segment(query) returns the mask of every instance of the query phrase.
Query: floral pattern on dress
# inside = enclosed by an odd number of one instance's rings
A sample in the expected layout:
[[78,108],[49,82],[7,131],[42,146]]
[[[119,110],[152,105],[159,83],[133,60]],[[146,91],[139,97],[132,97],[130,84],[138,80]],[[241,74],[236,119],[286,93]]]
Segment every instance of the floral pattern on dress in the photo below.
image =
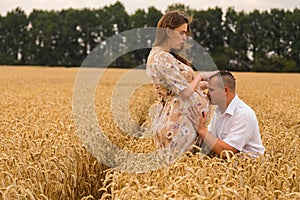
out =
[[159,109],[153,121],[153,130],[155,133],[155,142],[158,148],[166,148],[174,152],[182,153],[191,149],[191,145],[202,142],[194,127],[198,127],[189,120],[189,112],[188,110],[191,106],[196,105],[200,107],[199,110],[208,110],[209,104],[207,97],[201,89],[197,88],[195,92],[189,97],[185,99],[179,98],[179,93],[186,88],[191,86],[188,84],[194,79],[194,72],[192,68],[179,61],[171,54],[165,51],[156,49],[152,49],[148,58],[146,71],[153,83],[155,89],[158,93],[159,103]]

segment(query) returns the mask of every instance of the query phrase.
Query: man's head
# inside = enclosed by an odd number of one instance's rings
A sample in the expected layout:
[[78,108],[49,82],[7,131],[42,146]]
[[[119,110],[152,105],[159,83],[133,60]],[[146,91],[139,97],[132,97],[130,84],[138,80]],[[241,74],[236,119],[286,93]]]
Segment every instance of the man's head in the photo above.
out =
[[221,107],[221,109],[223,108],[227,108],[227,107],[236,94],[235,89],[236,91],[236,84],[234,76],[228,71],[220,71],[220,72],[216,74],[211,77],[210,78],[208,82],[208,96],[212,105],[217,105]]

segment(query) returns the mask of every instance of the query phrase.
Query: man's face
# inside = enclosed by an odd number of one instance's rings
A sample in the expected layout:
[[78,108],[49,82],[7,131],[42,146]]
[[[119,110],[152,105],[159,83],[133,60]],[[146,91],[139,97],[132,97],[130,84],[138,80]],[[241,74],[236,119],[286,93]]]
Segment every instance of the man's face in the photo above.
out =
[[221,78],[217,76],[209,80],[208,91],[208,96],[211,104],[214,105],[222,106],[226,105],[226,95],[223,83]]

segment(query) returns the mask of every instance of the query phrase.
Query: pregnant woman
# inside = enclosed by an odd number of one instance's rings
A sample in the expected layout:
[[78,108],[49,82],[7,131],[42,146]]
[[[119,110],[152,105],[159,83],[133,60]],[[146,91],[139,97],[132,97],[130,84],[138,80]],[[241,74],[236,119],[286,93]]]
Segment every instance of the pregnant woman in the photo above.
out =
[[162,16],[157,25],[156,38],[153,47],[148,56],[146,72],[151,79],[158,94],[159,100],[159,104],[157,112],[153,122],[153,130],[155,134],[155,141],[158,148],[162,148],[168,152],[174,153],[176,155],[180,154],[188,150],[192,150],[192,145],[198,145],[202,143],[195,129],[196,125],[189,119],[189,109],[196,109],[198,113],[209,111],[209,102],[203,90],[207,88],[207,79],[218,71],[213,72],[195,73],[190,64],[184,57],[178,54],[183,50],[185,42],[190,32],[190,25],[191,21],[189,17],[180,11],[171,11]]

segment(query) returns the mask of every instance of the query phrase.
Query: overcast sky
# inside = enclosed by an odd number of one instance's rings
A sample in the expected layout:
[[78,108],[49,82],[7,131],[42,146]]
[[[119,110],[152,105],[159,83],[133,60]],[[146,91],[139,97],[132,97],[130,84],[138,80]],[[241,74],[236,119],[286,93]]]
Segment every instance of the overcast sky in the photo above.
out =
[[[256,9],[263,10],[270,10],[270,8],[277,8],[288,9],[292,10],[297,7],[300,8],[300,0],[186,0],[182,1],[176,0],[119,0],[125,7],[126,11],[130,14],[134,13],[138,8],[142,8],[146,10],[148,7],[153,6],[163,12],[165,11],[168,5],[176,3],[182,3],[189,6],[190,8],[199,10],[204,9],[211,7],[213,8],[217,6],[225,9],[230,6],[232,6],[238,11],[242,10],[249,11]],[[58,10],[70,8],[79,8],[79,9],[87,7],[90,8],[101,8],[107,5],[113,4],[118,0],[0,0],[0,13],[2,16],[6,15],[7,11],[11,11],[17,7],[21,7],[28,15],[34,8],[38,9],[49,10]]]

